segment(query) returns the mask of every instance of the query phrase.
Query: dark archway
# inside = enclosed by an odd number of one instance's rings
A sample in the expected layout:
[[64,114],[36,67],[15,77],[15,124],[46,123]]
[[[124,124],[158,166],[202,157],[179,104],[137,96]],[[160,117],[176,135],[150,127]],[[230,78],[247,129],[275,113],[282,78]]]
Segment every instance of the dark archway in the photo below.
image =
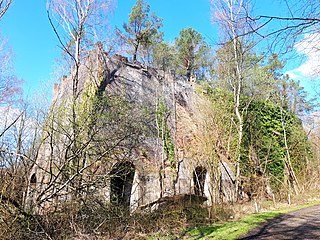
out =
[[35,185],[37,182],[37,180],[36,173],[33,173],[30,178],[30,183],[31,185]]
[[207,171],[206,168],[199,166],[197,167],[196,167],[193,173],[194,189],[194,191],[195,195],[202,196],[204,196],[204,188],[206,176]]
[[129,162],[124,162],[120,163],[116,163],[111,172],[110,189],[110,199],[111,203],[124,206],[125,207],[130,207],[130,200],[132,189],[133,180],[134,178],[135,168],[133,164]]

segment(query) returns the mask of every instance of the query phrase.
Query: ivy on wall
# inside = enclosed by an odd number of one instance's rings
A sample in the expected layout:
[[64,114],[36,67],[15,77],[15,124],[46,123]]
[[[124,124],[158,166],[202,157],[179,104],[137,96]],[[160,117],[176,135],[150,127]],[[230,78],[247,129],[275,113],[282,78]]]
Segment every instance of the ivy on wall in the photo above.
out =
[[164,151],[170,164],[171,169],[176,169],[175,150],[174,141],[171,136],[167,121],[168,115],[168,110],[163,100],[159,100],[158,106],[156,110],[156,118],[159,132],[159,136],[162,138]]
[[[311,147],[301,121],[296,115],[277,104],[270,101],[260,100],[249,98],[244,96],[241,100],[241,107],[244,123],[244,134],[241,149],[241,177],[263,176],[269,178],[272,186],[274,190],[279,190],[284,183],[285,185],[286,176],[285,167],[287,155],[284,134],[286,135],[288,149],[290,156],[290,162],[295,173],[299,176],[306,171],[307,161],[312,159],[312,154]],[[233,102],[233,98],[227,92],[219,88],[214,88],[204,83],[197,91],[208,98],[212,104],[207,106],[214,109],[216,115],[214,117],[215,122],[223,135],[221,137],[225,149],[229,149],[230,160],[234,162],[234,153],[236,148],[237,128],[233,125],[234,113],[232,108]]]
[[303,129],[301,121],[292,113],[283,109],[279,106],[267,101],[256,100],[251,102],[247,109],[244,121],[244,137],[243,141],[241,163],[242,174],[246,176],[254,174],[269,175],[275,188],[282,182],[284,178],[286,150],[284,139],[284,131],[283,126],[285,127],[289,150],[293,167],[295,171],[299,169],[303,168],[305,159],[310,155],[309,146],[306,135]]

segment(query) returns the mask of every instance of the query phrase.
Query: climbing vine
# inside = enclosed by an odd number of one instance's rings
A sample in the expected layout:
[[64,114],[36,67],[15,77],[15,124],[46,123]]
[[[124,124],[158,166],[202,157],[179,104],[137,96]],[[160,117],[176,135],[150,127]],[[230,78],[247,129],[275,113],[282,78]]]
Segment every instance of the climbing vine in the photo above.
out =
[[163,141],[163,149],[166,154],[168,160],[170,164],[170,167],[174,170],[176,167],[175,153],[175,149],[174,142],[171,136],[169,128],[167,122],[168,114],[168,110],[166,107],[165,103],[162,99],[161,101],[159,101],[156,113],[157,126],[159,131],[159,137],[161,137]]
[[244,141],[243,141],[241,161],[242,167],[241,166],[242,174],[246,176],[254,174],[258,174],[270,176],[272,181],[273,186],[277,189],[280,187],[279,183],[284,182],[286,161],[286,147],[283,127],[285,126],[285,133],[288,140],[288,149],[290,153],[294,172],[302,168],[303,168],[305,160],[310,151],[308,153],[308,142],[300,120],[295,115],[288,111],[283,110],[280,106],[267,101],[252,101],[247,110],[244,123],[245,127]]
[[[266,177],[271,180],[271,185],[274,190],[280,190],[281,188],[291,176],[287,176],[288,166],[298,176],[305,174],[307,163],[312,158],[310,145],[300,119],[292,113],[281,106],[270,101],[250,99],[245,96],[241,98],[241,112],[243,115],[244,125],[243,130],[244,134],[241,146],[241,159],[240,164],[241,176],[249,179],[253,176],[259,176]],[[214,109],[215,115],[212,116],[217,128],[220,132],[220,140],[223,148],[227,150],[231,161],[233,159],[236,147],[237,130],[234,126],[233,122],[234,117],[232,108],[233,100],[227,92],[220,89],[211,87],[209,84],[203,84],[198,89],[199,93],[207,97],[212,104],[206,106]]]

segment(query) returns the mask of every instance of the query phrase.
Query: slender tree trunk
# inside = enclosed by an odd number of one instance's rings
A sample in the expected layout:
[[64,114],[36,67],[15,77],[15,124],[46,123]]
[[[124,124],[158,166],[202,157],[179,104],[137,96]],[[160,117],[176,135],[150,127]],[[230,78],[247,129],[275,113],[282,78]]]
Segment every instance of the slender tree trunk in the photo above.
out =
[[285,163],[287,170],[289,186],[289,195],[291,190],[290,188],[292,187],[296,195],[297,194],[299,193],[299,184],[294,171],[293,167],[292,167],[290,154],[288,146],[287,137],[287,133],[285,125],[285,120],[283,114],[283,110],[281,107],[281,121],[283,132],[283,136],[285,147],[286,154],[285,159]]
[[236,81],[234,85],[234,91],[235,109],[235,113],[238,120],[238,142],[236,156],[236,169],[235,196],[235,200],[237,200],[239,191],[240,179],[240,165],[241,151],[241,147],[243,135],[243,120],[242,116],[240,112],[240,101],[242,90],[243,78],[242,59],[242,55],[241,46],[236,31],[235,21],[235,17],[233,11],[233,4],[229,5],[230,9],[230,19],[232,23],[231,26],[231,32],[232,34],[234,61],[236,69]]
[[133,62],[136,62],[137,60],[137,54],[139,46],[139,42],[137,42],[137,44],[135,46],[133,56]]

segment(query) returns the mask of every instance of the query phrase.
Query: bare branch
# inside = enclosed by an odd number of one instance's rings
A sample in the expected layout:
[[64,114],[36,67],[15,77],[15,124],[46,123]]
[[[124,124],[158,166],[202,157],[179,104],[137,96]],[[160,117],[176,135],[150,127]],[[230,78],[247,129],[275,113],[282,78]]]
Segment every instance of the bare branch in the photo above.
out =
[[0,3],[0,19],[1,19],[8,9],[10,5],[12,2],[12,0],[1,0]]

